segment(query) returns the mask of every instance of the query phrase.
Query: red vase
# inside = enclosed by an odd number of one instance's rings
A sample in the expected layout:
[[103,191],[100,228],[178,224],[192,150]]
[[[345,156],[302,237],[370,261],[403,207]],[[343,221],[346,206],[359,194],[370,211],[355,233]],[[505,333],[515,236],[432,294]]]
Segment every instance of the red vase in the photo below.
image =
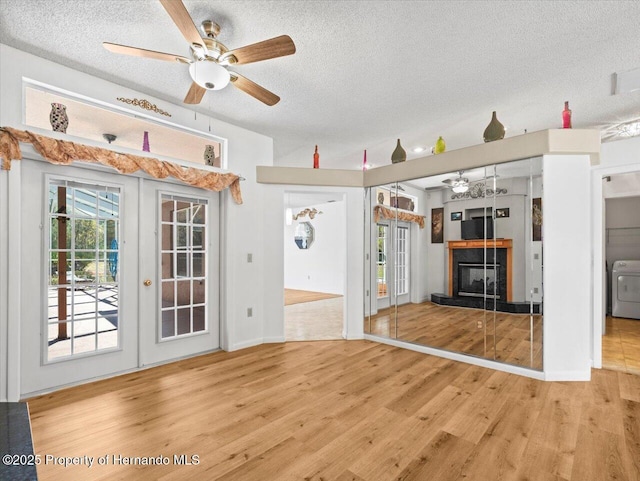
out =
[[569,102],[565,101],[564,105],[564,109],[562,113],[562,121],[563,127],[564,129],[568,129],[572,128],[571,119],[572,112],[569,108]]
[[318,147],[316,144],[315,148],[315,152],[313,156],[313,167],[314,169],[318,169],[319,167],[319,158]]

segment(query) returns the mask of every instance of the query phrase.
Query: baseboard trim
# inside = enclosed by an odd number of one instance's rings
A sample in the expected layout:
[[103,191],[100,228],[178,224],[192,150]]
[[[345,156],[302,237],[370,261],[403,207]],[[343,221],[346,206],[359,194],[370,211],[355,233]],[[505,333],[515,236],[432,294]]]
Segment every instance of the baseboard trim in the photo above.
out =
[[591,381],[591,371],[589,368],[585,370],[567,371],[557,371],[545,372],[545,381]]
[[544,372],[506,364],[498,362],[466,355],[424,346],[394,339],[380,337],[369,334],[364,334],[364,339],[410,350],[465,363],[509,373],[540,380],[547,380]]
[[34,397],[43,395],[61,390],[108,379],[134,373],[143,371],[164,365],[182,361],[188,359],[223,351],[220,347],[215,349],[207,350],[153,363],[140,366],[133,368],[106,374],[57,386],[22,394],[19,400],[22,402]]
[[238,342],[233,344],[230,350],[229,349],[230,352],[238,350],[256,346],[264,343],[264,339],[262,338],[256,338],[258,339],[254,339]]
[[265,343],[284,343],[286,340],[284,336],[273,336],[271,337],[265,337],[263,341]]

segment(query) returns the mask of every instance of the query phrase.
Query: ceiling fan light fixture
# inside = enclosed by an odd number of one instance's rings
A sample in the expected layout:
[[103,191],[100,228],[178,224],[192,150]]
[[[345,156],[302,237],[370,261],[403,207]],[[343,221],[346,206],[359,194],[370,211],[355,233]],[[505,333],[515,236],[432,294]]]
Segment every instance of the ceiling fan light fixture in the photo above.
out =
[[199,85],[208,90],[220,90],[227,86],[230,80],[230,74],[225,68],[212,61],[202,61],[200,62],[195,62],[189,66],[189,72],[192,79]]
[[460,183],[460,184],[455,185],[452,187],[452,191],[455,193],[464,193],[468,191],[470,189],[469,188],[468,184],[464,183]]
[[631,122],[620,125],[619,130],[619,135],[623,137],[631,137],[640,135],[640,120]]

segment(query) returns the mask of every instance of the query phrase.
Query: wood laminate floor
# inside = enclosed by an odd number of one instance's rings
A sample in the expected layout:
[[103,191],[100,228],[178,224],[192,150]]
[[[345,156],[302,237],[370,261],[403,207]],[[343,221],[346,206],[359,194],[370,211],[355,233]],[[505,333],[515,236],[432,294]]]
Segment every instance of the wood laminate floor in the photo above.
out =
[[343,296],[334,294],[320,292],[291,289],[284,289],[285,306],[287,306],[300,303],[304,303],[341,297]]
[[[267,344],[230,353],[220,352],[62,391],[29,400],[36,453],[55,456],[107,456],[108,465],[65,467],[44,462],[38,466],[39,480],[222,480],[453,481],[498,481],[502,480],[567,481],[639,480],[640,476],[640,376],[605,370],[592,370],[592,382],[544,382],[366,341],[323,341],[310,343]],[[113,465],[114,455],[121,458],[168,456],[168,466]],[[198,455],[198,465],[174,465],[173,454]]]
[[635,374],[640,375],[640,320],[629,319],[607,316],[606,321],[606,334],[602,339],[602,362],[603,368],[623,371]]
[[[463,353],[535,369],[542,370],[542,316],[534,315],[532,319],[528,314],[514,314],[438,305],[430,302],[419,304],[406,304],[398,307],[397,324],[397,332],[395,322],[395,308],[383,309],[371,318],[371,324],[365,319],[365,332],[456,352]],[[533,342],[530,338],[531,326],[533,326]]]

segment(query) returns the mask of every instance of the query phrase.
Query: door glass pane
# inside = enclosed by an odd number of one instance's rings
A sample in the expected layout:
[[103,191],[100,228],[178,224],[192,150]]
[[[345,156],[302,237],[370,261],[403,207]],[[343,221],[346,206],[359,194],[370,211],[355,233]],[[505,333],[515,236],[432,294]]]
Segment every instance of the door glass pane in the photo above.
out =
[[189,260],[190,254],[185,252],[178,252],[176,255],[176,276],[181,278],[190,277]]
[[398,227],[397,233],[398,237],[396,257],[396,278],[397,292],[398,296],[408,294],[409,284],[409,244],[409,228],[405,227]]
[[200,307],[193,307],[193,331],[201,331],[205,329],[205,310],[204,306]]
[[188,246],[188,227],[186,226],[178,225],[177,228],[177,247],[178,249],[185,248]]
[[163,224],[161,227],[162,238],[161,243],[161,247],[163,251],[171,250],[172,243],[173,239],[173,224]]
[[196,252],[192,254],[193,266],[193,278],[201,277],[205,277],[205,254],[201,252]]
[[205,289],[204,291],[205,284],[204,280],[194,280],[193,285],[193,305],[201,304],[205,304]]
[[99,217],[104,218],[115,218],[119,217],[119,201],[120,197],[119,193],[115,192],[99,192],[99,199],[98,203],[99,207]]
[[162,284],[162,296],[161,305],[163,309],[169,307],[173,307],[175,304],[174,300],[174,296],[175,282],[171,282],[163,281]]
[[73,322],[73,345],[74,353],[84,353],[96,350],[96,318],[81,320]]
[[203,227],[194,227],[192,230],[192,245],[194,250],[202,250],[205,242],[205,232]]
[[120,195],[118,189],[88,185],[62,180],[51,180],[48,186],[49,206],[47,229],[49,261],[46,266],[47,290],[47,361],[118,347],[118,299],[119,291],[118,280]]
[[[67,221],[67,217],[64,215],[55,215],[50,218],[50,228],[49,245],[50,249],[62,249],[67,250],[71,248],[71,242],[72,238],[71,231],[71,223]],[[59,236],[59,232],[62,232],[62,237]]]
[[190,305],[191,303],[191,280],[181,281],[177,282],[177,305],[181,306]]
[[380,224],[377,227],[377,297],[379,298],[388,297],[388,284],[387,279],[388,275],[387,270],[387,258],[389,249],[389,226]]
[[161,339],[168,339],[206,330],[206,292],[207,280],[205,263],[207,248],[206,235],[207,229],[206,218],[207,202],[196,199],[190,200],[165,194],[161,196],[160,207],[162,211],[160,224],[161,238],[160,268],[163,279],[179,279],[175,282],[163,281],[161,301]]
[[177,310],[177,335],[187,334],[191,332],[190,317],[190,308],[183,308]]
[[161,202],[161,218],[162,222],[172,222],[174,214],[175,208],[175,201],[171,199],[163,199]]
[[198,204],[193,207],[192,213],[193,223],[196,224],[204,224],[205,222],[205,209],[203,205]]
[[162,337],[163,338],[175,337],[175,309],[169,310],[163,310],[161,318],[162,318],[162,329],[161,333]]
[[174,278],[174,259],[175,255],[171,252],[167,253],[161,253],[161,265],[162,279],[170,279]]

